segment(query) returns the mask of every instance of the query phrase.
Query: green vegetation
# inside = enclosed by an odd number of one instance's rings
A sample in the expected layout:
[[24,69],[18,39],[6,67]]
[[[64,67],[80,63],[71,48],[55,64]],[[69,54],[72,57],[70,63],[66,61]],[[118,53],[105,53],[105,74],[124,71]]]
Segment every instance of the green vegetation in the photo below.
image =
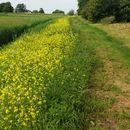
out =
[[[88,23],[80,18],[73,18],[72,21],[72,25],[74,30],[78,33],[79,37],[79,38],[82,42],[86,43],[87,47],[93,50],[93,55],[89,55],[95,59],[96,59],[94,63],[95,67],[93,73],[91,73],[91,77],[89,87],[86,93],[86,111],[87,115],[86,118],[87,122],[86,129],[95,130],[107,130],[111,129],[128,130],[130,127],[129,120],[130,112],[129,114],[130,105],[129,107],[130,93],[130,88],[129,90],[130,82],[130,52],[130,48],[124,45],[126,45],[126,41],[123,41],[123,36],[122,39],[116,39],[120,37],[118,36],[117,35],[117,31],[114,31],[113,25],[100,25],[93,25]],[[113,26],[111,28],[111,32],[110,34],[110,30],[108,31],[109,26]],[[120,25],[116,24],[118,25],[114,25],[116,27],[121,28]],[[104,28],[108,33],[102,30],[103,26],[105,26]],[[118,35],[120,35],[120,33],[118,30]],[[121,26],[124,27],[125,23]],[[126,33],[126,39],[129,34],[127,35]],[[128,42],[127,40],[127,44],[128,46]],[[113,29],[113,34],[112,32]]]
[[79,11],[78,9],[79,14],[80,14],[85,18],[89,20],[89,21],[96,22],[100,21],[101,19],[106,17],[115,16],[115,21],[122,22],[120,21],[124,21],[126,22],[130,21],[130,4],[129,0],[79,0]]
[[44,30],[42,30],[38,33],[28,33],[23,36],[14,42],[10,45],[5,46],[1,51],[0,56],[0,60],[2,64],[0,66],[0,74],[1,78],[0,81],[1,85],[0,96],[1,101],[0,108],[2,108],[0,112],[1,117],[0,122],[0,129],[9,129],[7,130],[15,129],[20,130],[21,128],[25,130],[34,130],[38,129],[40,130],[44,129],[51,130],[67,130],[80,130],[84,127],[85,109],[85,95],[86,87],[89,83],[90,75],[92,71],[93,62],[90,56],[91,51],[84,43],[80,44],[80,42],[72,31],[68,18],[62,18],[64,19],[57,20],[56,23],[48,25]]
[[[25,4],[18,4],[15,10],[18,13],[10,13],[12,8],[10,2],[0,4],[0,31],[0,130],[130,130],[130,45],[130,23],[114,23],[117,22],[130,21],[130,5],[129,0],[78,0],[79,4],[78,14],[86,19],[74,15],[74,10],[70,10],[67,17],[64,11],[58,10],[53,11],[51,15],[45,15],[42,7],[39,11],[35,9],[32,14],[28,9],[27,11]],[[97,22],[101,23],[93,24]]]
[[68,15],[73,16],[75,14],[74,10],[70,10],[68,13]]
[[65,12],[61,10],[57,9],[51,13],[54,14],[59,14],[57,15],[61,14],[65,14]]
[[53,20],[57,17],[56,16],[52,16],[46,15],[47,16],[37,15],[24,15],[20,14],[12,15],[13,14],[5,16],[4,15],[0,16],[0,46],[9,42],[12,41],[23,33],[32,28],[40,24],[43,24],[51,20]]
[[23,3],[19,4],[18,4],[15,9],[15,12],[18,12],[16,13],[21,12],[26,12],[27,8],[26,10],[26,5]]
[[0,14],[2,12],[6,13],[13,12],[14,8],[12,6],[10,2],[5,2],[7,3],[0,3]]
[[85,14],[84,14],[86,9],[86,5],[88,1],[89,0],[78,0],[78,6],[79,6],[78,10],[78,14],[84,16],[85,18]]

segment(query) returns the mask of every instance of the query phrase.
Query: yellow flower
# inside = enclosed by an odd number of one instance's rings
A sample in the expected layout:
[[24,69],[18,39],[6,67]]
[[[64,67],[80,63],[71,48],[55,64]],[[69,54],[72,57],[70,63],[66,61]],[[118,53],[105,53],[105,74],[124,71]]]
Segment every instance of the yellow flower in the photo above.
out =
[[[34,33],[26,34],[14,42],[5,49],[2,50],[2,53],[0,53],[0,82],[2,85],[0,92],[0,108],[2,108],[0,112],[0,126],[4,129],[10,130],[9,127],[12,127],[12,121],[15,125],[26,126],[30,127],[30,122],[35,125],[37,121],[41,119],[42,114],[41,109],[46,102],[45,92],[46,92],[49,86],[54,83],[49,79],[54,78],[56,70],[63,70],[62,60],[69,57],[68,56],[71,49],[74,45],[73,45],[75,38],[71,33],[69,21],[68,17],[58,19],[55,23],[49,25],[43,30],[38,33]],[[7,126],[7,122],[10,122],[10,126]],[[1,121],[2,118],[5,121]],[[62,85],[64,83],[61,81]]]

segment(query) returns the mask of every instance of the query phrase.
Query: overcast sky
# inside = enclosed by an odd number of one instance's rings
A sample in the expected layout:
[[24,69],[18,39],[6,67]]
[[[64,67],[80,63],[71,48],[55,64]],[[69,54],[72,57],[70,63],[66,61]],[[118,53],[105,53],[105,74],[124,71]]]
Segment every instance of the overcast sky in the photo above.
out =
[[77,10],[77,0],[0,0],[0,4],[1,2],[5,2],[10,1],[12,3],[13,7],[17,7],[15,6],[19,3],[25,3],[27,7],[27,9],[31,10],[35,10],[35,9],[39,10],[39,8],[43,8],[44,9],[46,13],[50,13],[56,9],[59,9],[64,11],[67,12],[71,9]]

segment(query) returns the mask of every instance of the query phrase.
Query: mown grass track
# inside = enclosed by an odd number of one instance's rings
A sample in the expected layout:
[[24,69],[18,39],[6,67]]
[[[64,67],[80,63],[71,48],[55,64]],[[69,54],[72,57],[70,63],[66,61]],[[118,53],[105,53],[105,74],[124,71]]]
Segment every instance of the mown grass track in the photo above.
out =
[[129,80],[130,74],[130,51],[128,47],[124,46],[124,45],[123,41],[118,40],[118,39],[111,36],[107,33],[95,27],[95,25],[92,25],[88,23],[80,18],[73,18],[71,22],[73,27],[73,30],[78,33],[79,37],[79,39],[83,42],[87,44],[88,48],[92,49],[94,51],[93,56],[97,59],[95,63],[96,65],[95,71],[92,74],[92,76],[89,89],[89,93],[90,94],[86,93],[86,106],[87,117],[85,118],[88,120],[86,124],[86,129],[95,130],[108,130],[112,129],[117,130],[127,130],[130,128],[129,121],[130,111],[129,113],[130,101],[130,94],[129,96],[130,88],[129,90],[130,84]]

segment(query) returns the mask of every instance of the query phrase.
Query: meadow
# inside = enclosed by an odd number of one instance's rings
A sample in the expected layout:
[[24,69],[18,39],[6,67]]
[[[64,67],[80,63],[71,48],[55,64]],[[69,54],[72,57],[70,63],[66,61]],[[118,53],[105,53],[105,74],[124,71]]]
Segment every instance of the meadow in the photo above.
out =
[[[4,33],[0,33],[0,38],[3,37],[6,39],[11,35],[11,39],[5,42],[0,39],[1,46],[0,51],[0,126],[0,130],[108,130],[112,129],[119,130],[130,130],[130,125],[129,121],[130,115],[130,87],[130,50],[129,45],[130,41],[129,34],[129,23],[99,24],[94,24],[90,23],[78,16],[69,17],[71,16],[50,15],[14,14],[0,14],[0,28]],[[21,31],[19,36],[17,30],[15,33],[14,29]]]

